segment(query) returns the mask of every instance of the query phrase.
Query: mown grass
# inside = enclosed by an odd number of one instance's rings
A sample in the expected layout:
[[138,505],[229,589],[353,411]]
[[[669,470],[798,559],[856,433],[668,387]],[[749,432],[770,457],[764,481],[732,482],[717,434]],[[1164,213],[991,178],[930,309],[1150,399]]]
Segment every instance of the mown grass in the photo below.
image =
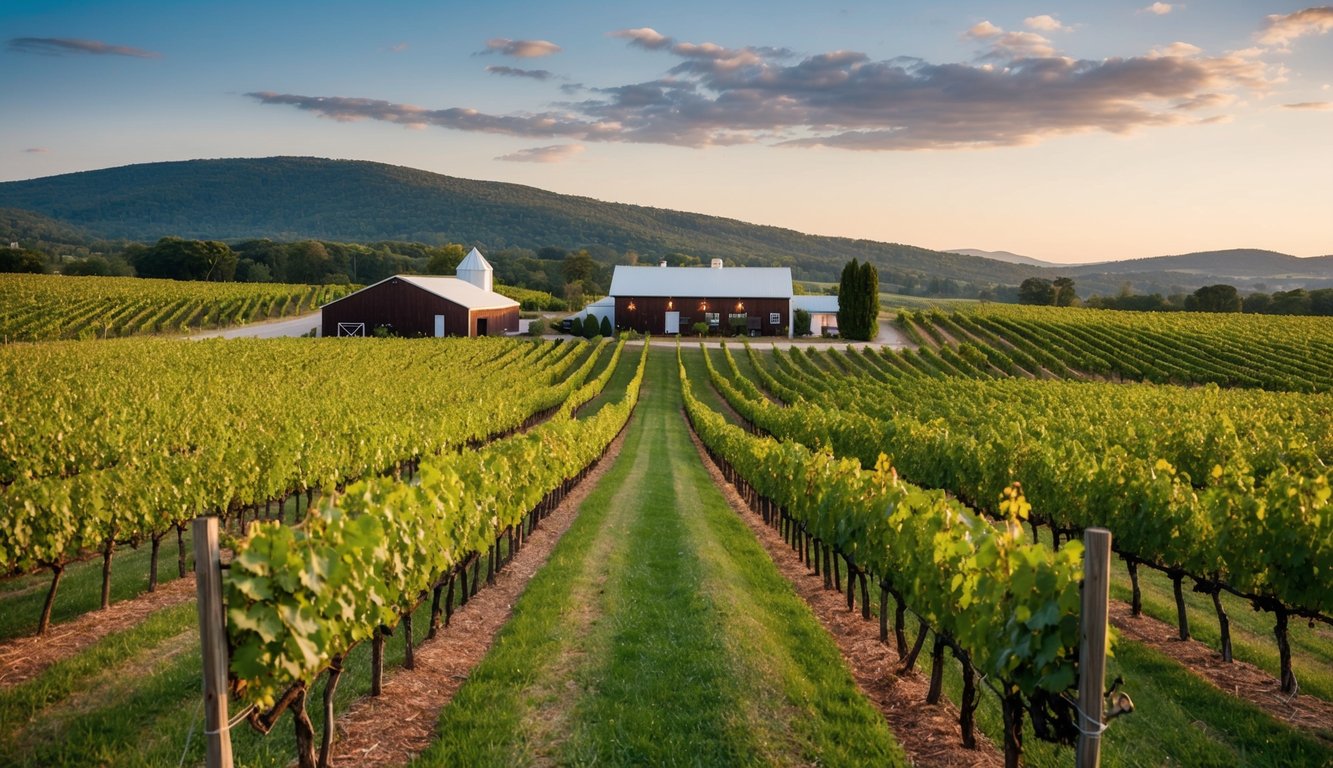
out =
[[514,619],[442,716],[439,741],[418,762],[424,765],[665,765],[902,764],[905,760],[878,712],[858,693],[833,643],[733,515],[701,466],[682,421],[672,348],[652,352],[644,395],[618,460],[581,507],[578,518],[516,606]]

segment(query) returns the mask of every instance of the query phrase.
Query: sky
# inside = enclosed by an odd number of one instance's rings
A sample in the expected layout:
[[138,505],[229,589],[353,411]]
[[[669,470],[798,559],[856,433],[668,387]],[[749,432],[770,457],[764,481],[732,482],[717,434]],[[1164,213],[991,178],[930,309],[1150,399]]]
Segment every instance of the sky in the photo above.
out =
[[1056,262],[1075,263],[1244,247],[1315,257],[1333,249],[1333,5],[1238,0],[1057,2],[791,2],[454,2],[68,1],[5,0],[0,6],[0,181],[154,161],[292,155],[372,160],[468,178],[511,182],[604,200],[705,213],[810,232],[950,249],[1007,250]]

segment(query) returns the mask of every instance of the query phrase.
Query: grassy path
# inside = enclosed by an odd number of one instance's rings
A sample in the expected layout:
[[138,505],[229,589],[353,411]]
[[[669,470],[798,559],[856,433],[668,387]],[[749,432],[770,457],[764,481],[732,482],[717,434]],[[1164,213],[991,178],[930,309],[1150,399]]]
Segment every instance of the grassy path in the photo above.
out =
[[424,765],[895,765],[906,761],[880,715],[857,690],[833,643],[728,506],[698,460],[681,415],[673,349],[663,348],[652,352],[643,397],[619,459],[584,504],[577,520],[515,608],[514,616],[486,658],[441,717],[439,742],[417,761]]

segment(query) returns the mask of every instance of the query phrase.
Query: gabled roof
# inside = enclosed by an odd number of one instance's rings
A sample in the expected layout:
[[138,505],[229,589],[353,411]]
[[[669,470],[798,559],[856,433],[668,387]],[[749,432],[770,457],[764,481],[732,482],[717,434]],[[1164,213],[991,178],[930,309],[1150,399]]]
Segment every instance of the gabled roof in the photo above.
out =
[[518,302],[497,293],[484,290],[466,281],[456,277],[405,275],[396,275],[324,305],[325,307],[374,288],[390,281],[402,281],[471,310],[516,308],[520,306]]
[[802,309],[813,314],[829,314],[838,312],[839,306],[837,295],[801,295],[792,297],[792,310]]
[[487,270],[488,271],[493,271],[492,267],[475,246],[458,265],[455,272]]
[[610,289],[611,297],[679,297],[700,296],[750,298],[790,298],[793,294],[791,270],[785,267],[773,268],[735,267],[731,268],[636,266],[616,265]]

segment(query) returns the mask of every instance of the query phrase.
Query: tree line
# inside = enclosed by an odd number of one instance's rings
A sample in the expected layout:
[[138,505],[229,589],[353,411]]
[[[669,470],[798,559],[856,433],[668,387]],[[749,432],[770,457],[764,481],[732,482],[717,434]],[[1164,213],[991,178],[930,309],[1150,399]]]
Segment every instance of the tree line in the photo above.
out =
[[1018,292],[1019,303],[1048,306],[1083,306],[1088,308],[1139,311],[1175,311],[1294,315],[1312,315],[1333,316],[1333,288],[1305,289],[1301,288],[1270,293],[1255,292],[1243,296],[1235,286],[1225,284],[1206,285],[1190,293],[1180,293],[1164,296],[1160,293],[1133,294],[1127,284],[1115,297],[1094,296],[1080,302],[1072,278],[1058,278],[1053,281],[1033,276],[1023,281]]

